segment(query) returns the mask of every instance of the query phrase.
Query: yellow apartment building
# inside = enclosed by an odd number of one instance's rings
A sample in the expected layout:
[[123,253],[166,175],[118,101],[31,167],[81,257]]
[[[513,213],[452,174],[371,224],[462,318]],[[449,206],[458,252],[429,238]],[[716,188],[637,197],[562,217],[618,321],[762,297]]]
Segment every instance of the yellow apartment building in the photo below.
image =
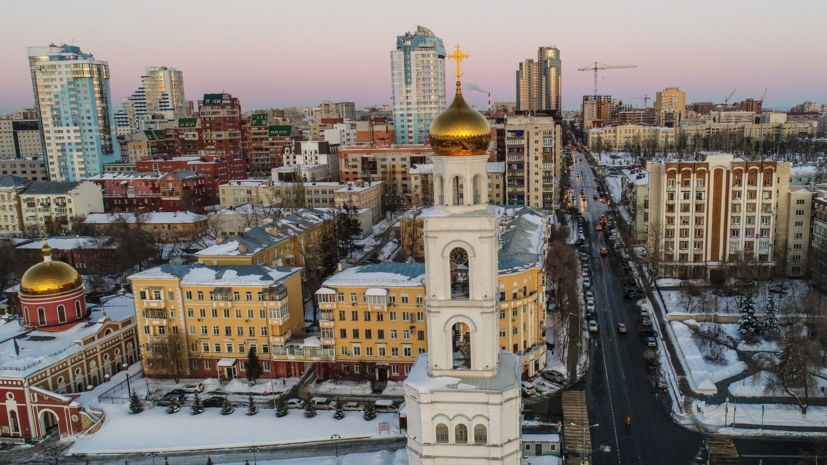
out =
[[233,378],[245,376],[247,353],[254,347],[264,368],[262,378],[300,376],[304,371],[304,356],[300,360],[286,355],[289,347],[299,345],[308,360],[323,360],[325,355],[320,346],[307,346],[319,338],[305,338],[301,282],[301,268],[287,268],[252,265],[243,266],[194,264],[190,265],[163,265],[130,276],[134,292],[139,341],[143,358],[144,372],[151,377],[203,377]]

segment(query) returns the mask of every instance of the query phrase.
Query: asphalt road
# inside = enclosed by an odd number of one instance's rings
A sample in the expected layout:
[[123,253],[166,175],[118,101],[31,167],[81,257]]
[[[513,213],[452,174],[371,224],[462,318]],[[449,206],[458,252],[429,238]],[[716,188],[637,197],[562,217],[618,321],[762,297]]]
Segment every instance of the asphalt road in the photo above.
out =
[[[597,193],[595,178],[591,169],[579,154],[572,173],[572,185],[578,206],[584,218],[584,234],[588,240],[590,270],[599,331],[592,334],[590,369],[580,385],[586,392],[591,424],[599,424],[592,430],[592,444],[595,449],[610,445],[611,452],[596,451],[593,455],[593,464],[685,464],[691,461],[702,442],[702,436],[674,424],[669,416],[668,395],[655,387],[653,378],[646,370],[647,357],[655,358],[654,350],[646,346],[645,338],[639,335],[640,319],[632,302],[624,299],[623,293],[626,277],[622,268],[619,253],[612,250],[608,241],[608,232],[597,232],[595,228],[600,216],[608,213],[608,205],[592,198]],[[618,323],[624,323],[629,331],[621,335],[617,329]],[[600,256],[600,250],[603,246],[610,250],[609,256]],[[583,188],[586,202],[579,202],[579,192]],[[626,420],[631,416],[631,428],[626,428]]]

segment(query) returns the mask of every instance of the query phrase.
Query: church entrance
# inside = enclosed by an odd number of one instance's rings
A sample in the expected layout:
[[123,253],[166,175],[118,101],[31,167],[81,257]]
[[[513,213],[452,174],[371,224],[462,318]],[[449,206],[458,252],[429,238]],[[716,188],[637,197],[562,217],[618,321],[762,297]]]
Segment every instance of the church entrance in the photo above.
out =
[[470,330],[467,324],[460,322],[453,324],[452,331],[453,369],[471,369],[471,351]]
[[55,413],[49,410],[45,410],[40,413],[41,438],[46,436],[58,427],[58,419]]

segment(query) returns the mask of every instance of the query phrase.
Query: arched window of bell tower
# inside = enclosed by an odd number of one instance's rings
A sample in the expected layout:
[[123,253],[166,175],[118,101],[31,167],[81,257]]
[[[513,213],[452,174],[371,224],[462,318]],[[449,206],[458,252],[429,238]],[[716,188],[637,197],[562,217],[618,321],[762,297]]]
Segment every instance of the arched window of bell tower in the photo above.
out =
[[485,182],[483,178],[480,174],[476,174],[473,179],[473,204],[478,205],[484,203],[485,197]]
[[452,249],[449,256],[450,263],[451,295],[451,299],[470,299],[470,293],[469,255],[467,251],[460,247]]
[[464,185],[463,180],[459,175],[452,177],[450,184],[452,195],[452,205],[457,206],[464,204]]
[[469,326],[462,322],[457,322],[452,327],[452,337],[453,369],[471,369],[471,335]]
[[435,205],[444,205],[444,190],[443,179],[441,175],[436,175],[434,178],[434,184],[433,188],[435,196]]

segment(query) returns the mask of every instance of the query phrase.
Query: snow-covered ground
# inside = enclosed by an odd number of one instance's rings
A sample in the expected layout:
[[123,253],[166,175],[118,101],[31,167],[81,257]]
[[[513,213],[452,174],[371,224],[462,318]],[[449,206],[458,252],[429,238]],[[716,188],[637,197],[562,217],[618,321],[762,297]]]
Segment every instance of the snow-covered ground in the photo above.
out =
[[[96,433],[78,438],[68,454],[91,454],[155,452],[230,448],[325,441],[333,434],[339,434],[344,439],[361,438],[400,437],[397,414],[379,413],[373,421],[366,421],[361,412],[347,412],[345,418],[338,420],[333,418],[333,411],[318,411],[315,418],[306,418],[301,410],[291,410],[287,416],[278,419],[271,409],[261,409],[257,415],[246,416],[242,407],[229,415],[221,415],[219,408],[209,408],[199,415],[192,415],[186,407],[176,414],[167,414],[164,408],[156,407],[135,415],[128,414],[128,405],[97,404],[93,407],[103,410],[106,417],[103,427]],[[380,423],[388,423],[390,432],[379,432]]]
[[621,176],[606,176],[605,178],[609,191],[614,202],[620,203],[622,199],[622,191]]
[[689,383],[696,392],[707,394],[717,392],[714,384],[718,382],[746,371],[747,365],[739,359],[737,354],[734,350],[723,348],[721,364],[716,364],[709,361],[706,356],[706,349],[696,344],[696,339],[687,324],[693,325],[698,324],[693,320],[689,320],[685,323],[674,321],[670,323],[676,338],[676,343],[680,348],[685,365],[695,383]]
[[404,396],[404,383],[397,381],[388,381],[386,387],[383,391],[383,395],[388,396]]
[[595,153],[594,157],[598,164],[602,166],[630,166],[635,164],[635,159],[629,152],[609,152]]
[[340,381],[337,383],[328,380],[321,383],[312,383],[307,385],[307,392],[314,395],[368,395],[372,393],[372,390],[370,381]]
[[[409,465],[406,449],[401,449],[396,451],[382,451],[367,453],[361,453],[349,454],[338,457],[330,456],[266,461],[258,460],[258,465]],[[230,465],[246,465],[243,463],[235,463]],[[545,465],[545,461],[541,464]]]
[[387,263],[393,260],[400,250],[399,245],[394,239],[386,244],[382,248],[377,255],[376,259],[383,263]]
[[[742,297],[735,295],[727,295],[719,289],[712,287],[704,288],[705,298],[693,297],[690,301],[683,291],[679,289],[661,290],[666,308],[667,313],[680,312],[699,312],[703,309],[707,312],[726,314],[739,314],[739,303]],[[754,294],[754,302],[756,310],[760,316],[766,309],[768,295],[775,299],[778,315],[801,313],[804,309],[804,302],[807,291],[807,282],[800,280],[789,280],[785,279],[759,283],[758,288]],[[681,280],[668,278],[658,280],[658,286],[671,287],[680,286]],[[779,285],[783,285],[785,294],[767,292],[768,288],[776,289]]]
[[734,404],[730,402],[727,409],[725,404],[709,404],[699,401],[694,401],[694,411],[697,412],[699,406],[702,413],[696,413],[697,418],[708,425],[719,427],[724,427],[725,416],[727,425],[732,425],[734,416],[735,423],[741,424],[762,425],[762,406],[763,408],[763,425],[770,426],[823,427],[827,427],[827,407],[819,406],[810,406],[806,417],[802,416],[800,409],[797,405],[763,404]]

